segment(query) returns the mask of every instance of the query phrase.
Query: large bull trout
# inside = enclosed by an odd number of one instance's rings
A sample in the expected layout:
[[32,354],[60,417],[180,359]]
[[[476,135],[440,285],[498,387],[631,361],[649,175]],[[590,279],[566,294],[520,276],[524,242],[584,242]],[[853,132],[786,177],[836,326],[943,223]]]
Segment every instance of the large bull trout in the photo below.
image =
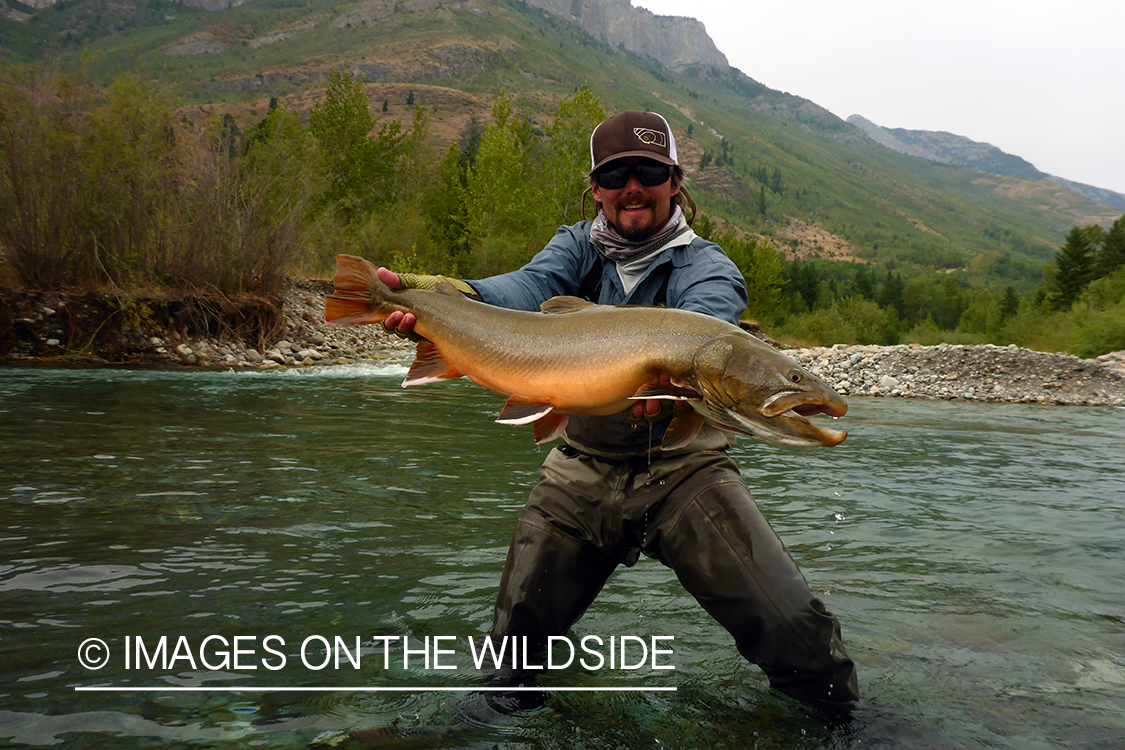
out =
[[536,443],[551,441],[561,435],[570,414],[607,415],[622,412],[639,399],[672,399],[692,405],[672,422],[661,445],[665,450],[686,446],[706,423],[737,434],[784,446],[838,445],[847,433],[815,424],[806,417],[821,413],[840,418],[848,410],[845,400],[822,381],[776,349],[727,322],[696,312],[654,307],[596,305],[573,297],[556,297],[542,304],[542,313],[509,310],[474,301],[445,284],[436,291],[392,290],[377,278],[375,265],[359,257],[341,255],[337,259],[334,293],[326,298],[326,320],[340,327],[382,322],[393,310],[416,315],[417,355],[402,386],[413,386],[465,376],[480,385],[509,397],[497,420],[507,424],[533,424]]

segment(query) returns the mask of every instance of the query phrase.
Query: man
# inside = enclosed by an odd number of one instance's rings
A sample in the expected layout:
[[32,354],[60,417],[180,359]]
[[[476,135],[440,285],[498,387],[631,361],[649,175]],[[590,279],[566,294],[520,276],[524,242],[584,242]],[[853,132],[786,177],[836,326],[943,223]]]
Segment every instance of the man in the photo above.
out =
[[[716,620],[731,633],[742,656],[763,668],[774,688],[829,711],[847,711],[858,697],[854,667],[841,642],[838,622],[811,593],[804,578],[757,507],[727,451],[734,439],[709,426],[684,450],[662,451],[659,444],[670,419],[668,401],[639,402],[622,414],[605,417],[570,416],[561,446],[549,453],[536,486],[518,520],[502,578],[490,635],[525,637],[538,648],[552,635],[562,635],[581,617],[618,565],[632,566],[643,552],[673,569],[683,585]],[[736,324],[748,301],[742,275],[718,246],[694,235],[683,213],[684,192],[674,137],[665,119],[654,113],[625,111],[602,122],[591,135],[590,191],[598,209],[595,219],[564,228],[524,267],[511,273],[456,285],[484,302],[513,309],[538,310],[541,302],[558,295],[581,295],[603,304],[665,305],[709,314]],[[379,268],[380,278],[390,286],[429,286],[434,277],[400,276]],[[383,325],[404,335],[413,329],[414,316],[394,312]]]

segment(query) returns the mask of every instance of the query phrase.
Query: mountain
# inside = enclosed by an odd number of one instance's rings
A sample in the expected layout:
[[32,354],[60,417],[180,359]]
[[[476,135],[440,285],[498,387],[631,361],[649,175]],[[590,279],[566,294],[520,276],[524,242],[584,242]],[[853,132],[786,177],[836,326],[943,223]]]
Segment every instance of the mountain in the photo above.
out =
[[861,129],[877,142],[898,152],[920,157],[938,163],[966,166],[1000,175],[1042,180],[1046,175],[1024,159],[1004,152],[990,144],[973,141],[965,137],[944,132],[884,128],[856,114],[846,119]]
[[[692,193],[703,210],[722,225],[767,238],[791,257],[814,257],[959,272],[979,281],[1010,283],[1030,290],[1072,226],[1112,222],[1122,211],[1034,173],[999,174],[982,170],[991,153],[983,147],[976,167],[889,150],[855,124],[846,122],[809,100],[769,88],[728,63],[696,20],[656,16],[623,0],[239,0],[65,0],[40,10],[13,0],[0,0],[25,20],[0,17],[0,60],[43,65],[83,66],[95,84],[105,85],[126,70],[172,86],[182,98],[184,115],[196,119],[232,116],[241,128],[262,119],[272,99],[306,112],[322,93],[329,70],[344,69],[363,79],[376,117],[411,122],[408,99],[432,110],[433,131],[445,146],[459,138],[472,123],[487,123],[494,99],[503,89],[542,134],[561,100],[586,82],[610,111],[632,108],[660,111],[673,126]],[[954,145],[931,139],[912,144],[933,156]],[[909,148],[909,134],[891,132]]]
[[966,137],[945,132],[888,128],[876,124],[859,115],[851,115],[846,121],[861,129],[876,142],[897,152],[919,157],[935,163],[964,166],[999,175],[1050,182],[1070,188],[1093,200],[1114,208],[1125,209],[1125,194],[1068,180],[1042,172],[1022,158],[1005,152],[990,144],[974,141]]
[[570,21],[595,38],[608,44],[638,54],[650,57],[672,69],[691,64],[709,65],[724,68],[728,67],[727,59],[707,34],[704,25],[694,18],[658,16],[645,9],[632,7],[630,0],[523,0],[529,5],[540,8]]

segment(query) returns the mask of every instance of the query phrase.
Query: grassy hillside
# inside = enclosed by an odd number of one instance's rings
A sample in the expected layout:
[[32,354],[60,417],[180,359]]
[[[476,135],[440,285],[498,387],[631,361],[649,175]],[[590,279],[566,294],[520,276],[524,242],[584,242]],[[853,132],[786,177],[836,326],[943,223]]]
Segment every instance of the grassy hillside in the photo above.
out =
[[157,0],[75,0],[36,12],[25,24],[0,19],[0,50],[7,61],[86,67],[97,82],[107,83],[126,70],[174,86],[188,111],[209,116],[230,112],[242,126],[260,119],[274,96],[306,111],[323,88],[328,70],[341,67],[364,76],[376,116],[410,121],[405,98],[414,91],[416,103],[434,108],[435,133],[452,142],[471,120],[486,121],[493,99],[503,89],[534,123],[545,124],[557,101],[586,82],[611,111],[627,108],[653,109],[666,115],[675,129],[696,200],[708,213],[744,232],[773,238],[775,246],[794,257],[859,259],[890,267],[961,271],[971,283],[1010,284],[1025,292],[1037,285],[1043,268],[1074,224],[1109,223],[1120,213],[1065,188],[1047,183],[998,177],[969,169],[937,165],[878,147],[850,125],[805,100],[770,90],[735,71],[695,68],[674,73],[652,61],[604,45],[567,22],[513,0],[483,0],[378,19],[363,3],[334,0],[255,0],[249,5],[214,13]]

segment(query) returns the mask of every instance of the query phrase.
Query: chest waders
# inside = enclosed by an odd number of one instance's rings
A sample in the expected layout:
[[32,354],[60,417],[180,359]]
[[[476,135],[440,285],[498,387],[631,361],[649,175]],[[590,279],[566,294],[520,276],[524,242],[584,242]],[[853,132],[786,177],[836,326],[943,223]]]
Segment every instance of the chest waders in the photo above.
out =
[[[647,456],[618,460],[597,459],[566,446],[550,452],[541,470],[541,476],[517,522],[500,587],[490,636],[526,636],[529,650],[541,650],[551,635],[563,635],[580,619],[618,565],[632,566],[643,552],[671,569],[687,591],[731,634],[741,655],[764,670],[773,688],[829,711],[847,710],[859,696],[853,663],[842,644],[838,621],[811,592],[803,576],[752,499],[735,463],[722,451],[700,450],[649,460]],[[639,637],[669,634],[636,632]]]

